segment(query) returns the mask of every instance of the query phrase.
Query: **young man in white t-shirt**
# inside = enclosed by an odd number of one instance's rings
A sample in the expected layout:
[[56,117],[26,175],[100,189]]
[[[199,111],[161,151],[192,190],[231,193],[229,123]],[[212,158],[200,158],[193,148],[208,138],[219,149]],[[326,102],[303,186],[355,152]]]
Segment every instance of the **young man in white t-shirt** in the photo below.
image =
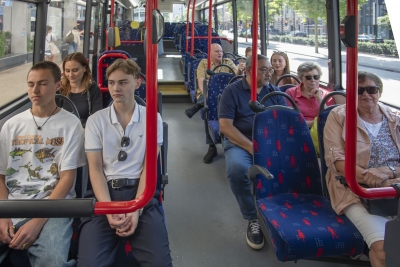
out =
[[[146,181],[145,163],[146,145],[146,108],[137,104],[134,98],[134,92],[140,85],[139,75],[141,70],[134,61],[118,59],[108,68],[106,73],[109,91],[114,101],[111,106],[95,113],[87,121],[85,131],[85,149],[89,164],[90,177],[93,190],[89,190],[85,197],[94,197],[99,201],[125,201],[134,199],[143,193]],[[119,244],[118,240],[122,237],[128,237],[135,257],[142,267],[167,267],[172,266],[167,232],[158,199],[154,196],[143,210],[125,214],[110,214],[82,219],[77,266],[88,267],[110,266],[113,262]],[[157,138],[158,152],[163,141],[162,120],[158,113]]]
[[[75,197],[74,188],[76,169],[87,164],[83,148],[84,144],[84,132],[79,119],[74,115],[56,106],[55,95],[61,84],[61,71],[54,62],[39,62],[31,68],[27,77],[28,95],[32,103],[32,108],[13,117],[6,122],[0,131],[0,199],[62,199]],[[68,261],[68,254],[72,231],[72,218],[14,218],[12,219],[0,219],[0,262],[2,262],[10,249],[27,250],[31,266],[74,266],[75,260]]]

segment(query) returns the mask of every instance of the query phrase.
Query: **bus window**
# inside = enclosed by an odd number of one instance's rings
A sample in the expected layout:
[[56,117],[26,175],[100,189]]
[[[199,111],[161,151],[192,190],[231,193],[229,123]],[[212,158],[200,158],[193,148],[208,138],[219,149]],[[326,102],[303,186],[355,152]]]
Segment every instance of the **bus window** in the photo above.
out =
[[32,65],[33,55],[33,46],[34,26],[36,19],[36,5],[13,0],[3,1],[0,10],[0,85],[0,109],[26,94],[26,82],[25,78],[29,69]]

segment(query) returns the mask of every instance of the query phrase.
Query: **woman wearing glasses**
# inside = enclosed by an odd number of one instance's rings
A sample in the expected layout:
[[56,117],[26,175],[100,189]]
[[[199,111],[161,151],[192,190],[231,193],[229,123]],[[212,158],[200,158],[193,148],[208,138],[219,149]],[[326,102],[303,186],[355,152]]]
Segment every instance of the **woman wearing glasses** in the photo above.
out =
[[[295,102],[303,115],[307,121],[307,125],[311,128],[314,122],[314,118],[317,117],[320,104],[322,100],[329,91],[319,88],[319,83],[322,72],[320,67],[318,64],[311,62],[306,62],[299,65],[297,70],[297,74],[301,82],[298,86],[290,88],[286,92]],[[327,100],[327,106],[335,104],[334,99]],[[292,104],[288,101],[287,101],[288,105]]]
[[[89,116],[104,107],[103,106],[100,90],[95,82],[93,82],[92,76],[88,62],[83,54],[79,52],[67,55],[63,62],[63,69],[62,86],[59,93],[69,98],[75,105],[78,111],[83,127],[84,127]],[[62,107],[68,111],[72,111],[72,109],[68,104]]]
[[[358,183],[374,188],[387,187],[400,182],[400,115],[398,111],[394,111],[378,101],[382,94],[383,86],[381,79],[373,73],[367,72],[358,72],[358,98],[357,147],[356,174]],[[335,177],[345,175],[345,136],[346,106],[342,105],[332,110],[329,115],[324,130],[325,159],[328,167],[326,178],[333,209],[339,214],[345,214],[359,230],[370,249],[369,256],[373,267],[380,267],[385,266],[385,254],[383,250],[385,227],[388,218],[370,214],[360,202],[359,198],[353,194],[349,188],[341,184]]]
[[[274,51],[272,55],[270,60],[273,68],[274,68],[274,72],[271,77],[271,84],[276,85],[276,83],[280,77],[286,74],[290,74],[290,70],[289,59],[286,53],[281,51]],[[297,82],[293,79],[289,77],[282,79],[277,86],[281,86],[287,84],[297,84]]]

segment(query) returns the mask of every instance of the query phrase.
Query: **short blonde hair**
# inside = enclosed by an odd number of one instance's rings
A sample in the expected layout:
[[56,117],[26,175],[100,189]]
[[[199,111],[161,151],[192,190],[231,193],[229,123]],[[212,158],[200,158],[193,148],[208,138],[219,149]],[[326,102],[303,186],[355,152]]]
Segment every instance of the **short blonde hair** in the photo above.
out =
[[120,58],[116,60],[107,68],[106,73],[106,78],[108,79],[110,75],[110,74],[119,69],[121,70],[126,74],[135,76],[133,77],[139,80],[140,76],[141,69],[137,64],[137,63],[130,59],[125,60]]

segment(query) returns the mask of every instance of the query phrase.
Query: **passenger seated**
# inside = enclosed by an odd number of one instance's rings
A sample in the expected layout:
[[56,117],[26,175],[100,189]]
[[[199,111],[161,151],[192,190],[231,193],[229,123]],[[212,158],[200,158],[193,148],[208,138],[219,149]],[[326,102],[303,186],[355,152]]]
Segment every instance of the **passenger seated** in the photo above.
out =
[[[29,71],[27,77],[28,95],[32,103],[32,108],[14,116],[3,125],[0,134],[0,198],[12,200],[19,199],[62,199],[75,197],[74,185],[76,169],[87,164],[83,148],[84,144],[84,131],[78,118],[69,112],[57,107],[54,96],[61,85],[61,71],[55,63],[46,61],[34,65]],[[7,218],[0,220],[0,263],[4,260],[10,249],[27,250],[29,259],[32,266],[75,266],[75,260],[68,261],[68,254],[72,232],[72,218]]]
[[[306,62],[301,64],[300,64],[297,70],[297,74],[301,82],[297,87],[289,88],[286,92],[294,101],[297,105],[307,122],[308,127],[311,128],[314,123],[314,120],[318,115],[320,104],[322,100],[329,92],[324,89],[319,88],[319,84],[320,78],[322,74],[322,70],[318,64],[311,62]],[[336,103],[332,98],[325,103],[329,106]],[[288,106],[292,104],[287,100]]]
[[[88,62],[83,54],[79,52],[67,55],[63,62],[63,70],[64,74],[62,78],[62,85],[59,93],[69,98],[75,105],[78,111],[83,126],[84,128],[88,117],[97,111],[103,108],[101,92],[97,84],[93,80],[90,68]],[[71,112],[73,108],[66,104],[63,108]]]
[[[263,235],[258,221],[253,199],[250,188],[251,184],[247,176],[247,171],[253,162],[253,151],[252,136],[253,122],[255,113],[249,108],[251,81],[252,57],[248,57],[246,61],[246,77],[239,82],[233,83],[227,86],[223,92],[220,103],[219,112],[219,118],[220,130],[225,136],[223,143],[225,154],[227,176],[230,183],[231,189],[236,198],[240,208],[243,218],[249,221],[248,225],[246,238],[248,245],[254,249],[261,249],[264,244]],[[260,100],[266,95],[271,92],[280,91],[277,87],[269,83],[272,74],[274,70],[271,65],[267,57],[259,54],[258,59],[257,86],[257,99]],[[265,106],[276,105],[282,105],[286,106],[286,102],[283,96],[274,96],[264,103]]]
[[[126,201],[134,199],[143,193],[146,181],[146,108],[137,104],[134,98],[134,92],[140,85],[140,67],[132,60],[117,59],[107,70],[106,74],[110,94],[114,101],[112,105],[96,113],[89,117],[85,131],[85,148],[89,164],[90,179],[93,189],[86,192],[85,198],[95,198],[100,202],[111,201]],[[156,192],[155,197],[142,209],[128,214],[109,214],[82,219],[77,265],[86,267],[95,266],[110,266],[113,262],[119,244],[118,239],[128,236],[135,257],[141,266],[172,266],[168,237],[163,215],[156,197],[160,192]],[[161,117],[158,113],[157,143],[159,152],[163,140],[163,130]]]
[[[209,80],[210,76],[206,73],[207,69],[207,58],[200,61],[196,72],[197,74],[197,81],[198,86],[197,91],[197,102],[194,106],[190,108],[185,110],[185,114],[190,118],[200,110],[204,106],[203,83],[204,79]],[[239,63],[236,67],[230,58],[223,58],[223,52],[222,47],[218,44],[215,43],[211,45],[211,53],[210,57],[211,63],[210,68],[212,70],[219,65],[224,64],[230,66],[234,70],[236,75],[241,75],[243,72],[246,63]],[[212,162],[217,155],[217,149],[208,131],[208,126],[205,122],[206,144],[208,144],[209,148],[206,154],[203,158],[203,162],[208,164]],[[217,73],[222,72],[230,72],[227,67],[221,67],[216,70]]]
[[[357,159],[356,174],[358,183],[374,188],[387,187],[400,182],[400,156],[399,152],[400,142],[400,114],[383,104],[378,102],[383,90],[383,85],[381,79],[373,73],[361,71],[358,74],[358,102],[357,141]],[[324,130],[324,136],[325,158],[328,168],[326,176],[328,188],[333,209],[339,214],[345,214],[359,230],[370,249],[369,256],[373,267],[385,267],[385,253],[383,249],[384,242],[385,226],[388,218],[369,214],[365,207],[360,203],[360,199],[347,187],[343,185],[335,177],[345,175],[345,138],[346,106],[342,105],[333,109],[328,116]]]
[[[272,65],[274,69],[274,73],[272,74],[271,81],[272,84],[275,85],[279,78],[284,75],[289,74],[290,74],[290,68],[289,59],[286,53],[282,51],[273,51],[273,53],[270,60]],[[278,86],[281,86],[287,84],[299,84],[293,78],[289,77],[283,79],[279,82]]]

